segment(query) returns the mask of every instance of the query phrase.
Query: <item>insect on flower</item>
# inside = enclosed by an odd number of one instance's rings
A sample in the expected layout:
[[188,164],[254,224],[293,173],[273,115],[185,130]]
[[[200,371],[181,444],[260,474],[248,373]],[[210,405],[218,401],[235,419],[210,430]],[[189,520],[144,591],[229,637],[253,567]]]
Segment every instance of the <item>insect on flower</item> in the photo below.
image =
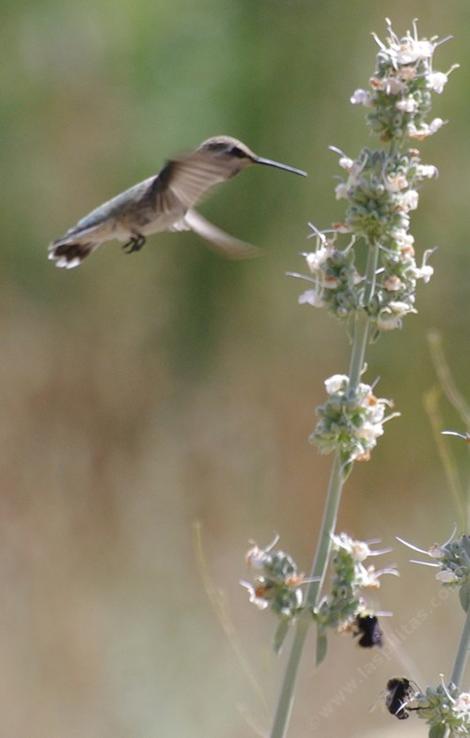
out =
[[363,648],[370,648],[374,646],[383,646],[383,633],[379,625],[378,619],[376,615],[358,614],[354,622],[353,631],[354,636],[361,636],[358,641],[358,645]]
[[409,718],[409,711],[418,709],[420,708],[409,708],[408,704],[413,698],[415,691],[409,679],[405,677],[396,677],[390,679],[387,683],[387,692],[385,702],[387,708],[389,712],[400,720]]

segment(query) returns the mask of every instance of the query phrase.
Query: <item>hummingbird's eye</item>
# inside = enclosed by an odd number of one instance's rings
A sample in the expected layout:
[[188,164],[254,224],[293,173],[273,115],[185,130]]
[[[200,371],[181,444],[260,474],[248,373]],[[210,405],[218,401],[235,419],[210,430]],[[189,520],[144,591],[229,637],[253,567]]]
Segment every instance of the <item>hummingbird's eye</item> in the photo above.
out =
[[228,152],[230,155],[240,159],[245,157],[246,155],[244,151],[237,146],[232,146],[229,150]]

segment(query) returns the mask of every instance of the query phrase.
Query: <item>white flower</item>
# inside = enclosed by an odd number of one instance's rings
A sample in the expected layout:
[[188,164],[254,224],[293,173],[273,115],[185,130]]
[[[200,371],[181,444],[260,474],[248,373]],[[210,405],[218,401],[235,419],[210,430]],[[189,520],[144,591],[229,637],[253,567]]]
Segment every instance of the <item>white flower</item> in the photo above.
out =
[[402,80],[393,74],[392,76],[381,78],[373,75],[368,81],[373,90],[383,90],[388,95],[398,95],[406,90],[406,86]]
[[399,301],[395,301],[389,303],[388,307],[396,313],[399,314],[404,315],[410,312],[418,312],[413,308],[408,303]]
[[364,567],[363,565],[359,565],[358,570],[358,579],[360,582],[360,586],[364,588],[380,588],[380,580],[379,582],[380,573],[376,571],[374,566]]
[[407,127],[408,136],[415,139],[419,140],[423,140],[431,135],[435,133],[444,125],[444,121],[440,118],[435,118],[428,124],[423,123],[420,128],[416,128],[415,123],[409,123]]
[[342,549],[349,553],[355,561],[362,562],[371,555],[371,551],[369,545],[365,542],[358,540],[354,540],[345,533],[338,534],[334,534],[331,536],[334,548]]
[[359,104],[368,107],[372,106],[372,98],[371,94],[367,91],[363,89],[356,89],[350,99],[352,104]]
[[[351,545],[353,541],[348,534],[342,532],[338,534],[332,534],[331,538],[334,548],[342,548],[349,553],[351,549]],[[334,375],[337,376],[346,376],[344,375]]]
[[249,594],[249,601],[261,610],[266,609],[269,605],[268,601],[262,597],[258,597],[256,588],[252,586],[249,582],[242,580],[239,584],[247,590]]
[[373,412],[370,417],[371,421],[376,424],[385,422],[392,417],[396,417],[396,414],[393,414],[385,418],[385,412],[386,406],[392,407],[393,403],[384,399],[378,400]]
[[357,571],[360,582],[360,586],[366,588],[380,588],[380,577],[386,574],[397,576],[399,576],[399,573],[397,569],[393,567],[385,568],[377,571],[374,566],[365,567],[361,564],[358,564]]
[[372,397],[374,397],[372,394],[372,389],[370,385],[361,381],[358,386],[357,393],[358,398],[360,398],[360,404],[364,407],[368,406]]
[[409,189],[401,195],[399,203],[399,207],[407,212],[407,211],[414,210],[418,207],[419,198],[418,191],[411,189]]
[[352,541],[351,550],[350,552],[353,559],[358,562],[362,562],[371,555],[370,549],[367,543],[362,541]]
[[425,284],[429,283],[430,280],[434,273],[433,267],[429,265],[424,265],[420,268],[415,268],[415,275],[416,279],[422,279]]
[[418,165],[416,168],[416,177],[423,179],[430,179],[438,176],[439,173],[437,168],[433,165]]
[[389,77],[384,80],[382,86],[385,92],[389,95],[397,95],[402,92],[406,89],[404,82],[399,79],[395,77]]
[[459,582],[459,577],[452,570],[448,569],[443,569],[436,574],[436,580],[444,584],[451,584]]
[[332,249],[326,246],[321,246],[314,252],[305,253],[304,256],[310,271],[314,273],[321,269],[326,260],[330,257]]
[[424,252],[423,257],[421,268],[415,267],[414,271],[414,275],[416,279],[422,279],[425,284],[429,282],[434,272],[434,268],[427,264],[427,260],[433,252],[433,249],[429,249]]
[[385,289],[388,291],[397,291],[401,289],[403,285],[402,281],[397,275],[391,275],[385,279],[383,284]]
[[332,395],[339,391],[343,391],[348,387],[349,380],[347,375],[335,374],[328,378],[324,382],[326,391],[328,395]]
[[438,544],[433,544],[427,552],[427,553],[431,558],[440,559],[444,557],[446,553],[444,549]]
[[440,72],[430,72],[426,77],[427,87],[438,94],[442,94],[444,87],[448,80],[448,75],[444,73]]
[[346,156],[341,156],[338,163],[340,167],[348,171],[349,171],[353,168],[354,164],[354,160]]
[[314,289],[310,289],[302,293],[298,298],[298,304],[308,304],[315,307],[324,307],[325,303],[319,291]]
[[417,76],[417,71],[415,67],[406,66],[399,69],[398,73],[401,79],[406,82],[413,80]]
[[398,246],[403,249],[408,249],[413,247],[414,241],[414,237],[410,234],[404,229],[394,229],[391,234],[393,239]]
[[408,187],[408,181],[403,173],[399,173],[387,176],[387,187],[390,192],[398,192]]
[[444,124],[444,121],[440,118],[436,118],[431,121],[431,122],[429,126],[430,133],[431,135],[438,131]]
[[397,221],[399,221],[397,224],[397,228],[400,228],[405,230],[407,232],[410,226],[410,218],[408,214],[407,213],[398,211],[397,214]]
[[429,128],[428,124],[424,124],[419,128],[412,122],[410,122],[407,127],[407,132],[409,137],[413,139],[419,140],[423,140],[430,135]]
[[377,317],[377,326],[381,331],[393,330],[402,326],[402,318],[409,313],[416,313],[417,311],[406,302],[398,301],[393,301],[380,311]]
[[411,97],[407,97],[398,101],[395,106],[399,111],[409,113],[415,113],[418,108],[418,104],[415,99]]
[[370,443],[375,443],[375,441],[379,436],[383,435],[384,431],[381,423],[373,423],[365,421],[361,426],[356,432],[356,436]]
[[336,200],[337,199],[347,199],[348,195],[348,187],[346,183],[345,182],[341,182],[336,186],[335,191]]
[[401,40],[399,47],[396,51],[396,59],[399,65],[409,65],[423,59],[429,59],[432,57],[435,46],[433,42],[425,39],[421,40],[415,39],[409,36]]
[[266,559],[266,552],[255,544],[247,553],[245,558],[247,565],[254,569],[263,569]]
[[453,708],[456,713],[461,717],[470,716],[470,692],[462,692],[457,697],[454,702]]

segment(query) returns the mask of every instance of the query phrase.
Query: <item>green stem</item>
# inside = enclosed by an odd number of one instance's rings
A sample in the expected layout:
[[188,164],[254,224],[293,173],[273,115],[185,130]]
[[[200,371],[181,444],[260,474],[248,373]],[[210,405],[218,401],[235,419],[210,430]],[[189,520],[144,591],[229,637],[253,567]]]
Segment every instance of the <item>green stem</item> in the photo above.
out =
[[369,336],[369,328],[370,320],[367,312],[367,308],[370,304],[375,291],[376,281],[376,273],[378,264],[379,252],[379,244],[375,242],[369,246],[365,280],[366,281],[363,299],[364,310],[357,311],[355,315],[354,332],[354,338],[351,355],[351,359],[349,373],[349,394],[353,395],[357,389],[364,366],[365,354]]
[[354,320],[354,340],[352,348],[349,373],[349,387],[348,391],[350,396],[353,396],[357,389],[364,366],[365,350],[368,342],[369,326],[369,318],[366,312],[364,310],[356,312]]
[[293,642],[279,698],[271,734],[271,738],[283,738],[286,733],[294,699],[294,693],[296,681],[304,644],[312,619],[308,611],[308,605],[315,606],[325,576],[331,545],[331,535],[335,528],[336,520],[340,502],[343,483],[342,467],[339,452],[337,452],[333,464],[329,484],[323,519],[316,553],[312,567],[311,576],[320,580],[310,582],[306,597],[307,607],[304,611],[305,615],[297,620]]
[[[280,693],[270,738],[285,738],[294,701],[295,687],[304,645],[309,628],[313,620],[308,610],[317,605],[326,573],[331,547],[331,537],[334,532],[345,478],[339,450],[335,455],[331,471],[322,523],[315,555],[311,571],[311,578],[316,580],[310,582],[306,595],[306,607],[303,614],[297,621],[292,645]],[[369,248],[366,275],[366,284],[363,301],[364,310],[356,311],[349,377],[349,391],[352,395],[356,391],[364,364],[366,350],[368,341],[370,320],[367,309],[374,295],[379,251],[379,245],[373,242]]]
[[450,681],[460,688],[462,679],[464,675],[470,647],[470,607],[466,614],[466,618],[459,645]]

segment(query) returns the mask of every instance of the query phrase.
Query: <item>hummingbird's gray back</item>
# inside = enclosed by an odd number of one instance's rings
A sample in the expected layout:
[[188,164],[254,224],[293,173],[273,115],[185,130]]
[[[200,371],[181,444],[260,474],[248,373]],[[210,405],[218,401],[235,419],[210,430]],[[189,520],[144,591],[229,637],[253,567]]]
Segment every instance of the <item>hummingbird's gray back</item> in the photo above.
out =
[[154,216],[156,193],[156,186],[158,175],[149,178],[135,185],[104,203],[79,220],[77,224],[66,233],[69,235],[76,234],[105,225],[111,231],[116,230],[117,226],[131,221],[137,225],[144,225]]

